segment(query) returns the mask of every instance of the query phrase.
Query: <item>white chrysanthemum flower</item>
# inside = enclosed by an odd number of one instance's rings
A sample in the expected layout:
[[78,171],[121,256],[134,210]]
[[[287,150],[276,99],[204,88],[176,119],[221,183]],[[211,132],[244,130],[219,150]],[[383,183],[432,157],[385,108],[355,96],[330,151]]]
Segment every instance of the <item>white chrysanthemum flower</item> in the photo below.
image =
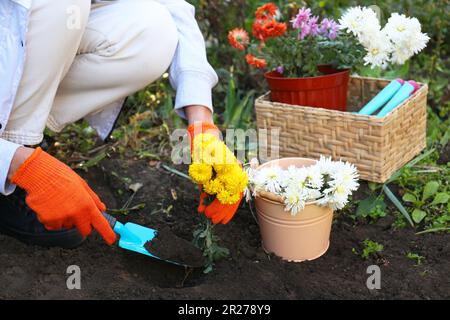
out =
[[332,160],[331,157],[326,157],[322,155],[321,155],[319,160],[316,165],[317,165],[322,175],[331,175],[335,170],[335,164]]
[[357,6],[349,8],[342,16],[339,20],[340,28],[346,30],[354,35],[359,38],[365,38],[363,34],[365,29],[365,31],[369,30],[368,28],[375,30],[377,29],[380,30],[381,28],[379,21],[375,12],[371,8]]
[[335,172],[331,176],[331,181],[329,181],[329,185],[333,187],[339,186],[343,187],[346,193],[350,193],[357,190],[359,186],[358,180],[359,176],[357,169],[352,163],[339,161],[335,163]]
[[307,188],[306,187],[305,192],[307,195],[307,201],[314,201],[322,197],[322,193],[319,189]]
[[423,50],[427,45],[427,44],[430,39],[430,38],[426,33],[418,32],[413,35],[409,38],[407,43],[413,53],[416,54]]
[[[333,169],[329,177],[330,179],[327,183],[327,188],[323,192],[323,197],[318,200],[318,205],[327,206],[335,210],[341,209],[348,203],[348,199],[352,192],[356,190],[359,186],[358,180],[359,176],[358,172],[355,166],[347,162],[337,161],[333,163]],[[322,162],[327,162],[325,158]]]
[[309,167],[306,171],[306,184],[309,188],[318,189],[322,188],[323,184],[323,176],[321,172],[320,167],[316,165]]
[[341,209],[348,203],[348,199],[350,194],[343,184],[339,184],[324,190],[324,194],[325,194],[324,198],[320,199],[319,202],[321,205],[325,205],[333,209],[333,210],[337,210]]
[[293,176],[297,175],[297,174],[299,170],[299,168],[293,165],[290,165],[286,170],[286,171],[289,176]]
[[277,167],[266,167],[268,168],[263,168],[257,172],[254,180],[255,182],[255,188],[260,189],[258,190],[263,190],[274,193],[279,193],[282,189],[281,185],[284,179],[284,172],[281,168]]
[[392,13],[392,14],[388,21],[383,29],[389,36],[391,40],[395,43],[401,42],[412,33],[421,33],[421,26],[419,21],[415,18],[409,18],[402,14],[401,15],[397,13]]
[[288,188],[283,195],[285,204],[285,211],[290,211],[292,215],[296,215],[298,212],[303,210],[305,206],[306,202],[306,194],[302,192],[301,192],[296,188]]
[[347,199],[345,202],[338,201],[332,196],[328,196],[323,198],[323,204],[319,204],[319,205],[326,206],[332,209],[333,210],[339,210],[344,208],[348,201]]
[[365,65],[371,65],[372,68],[376,67],[387,68],[389,61],[398,64],[403,64],[411,57],[424,49],[430,39],[427,34],[421,32],[421,26],[418,19],[407,17],[403,14],[393,13],[384,28],[381,31],[381,26],[376,14],[371,8],[357,6],[348,9],[344,14],[339,21],[341,29],[346,30],[354,35],[367,52],[364,61]]
[[347,203],[352,192],[358,189],[358,179],[359,175],[355,166],[347,162],[337,161],[332,161],[330,157],[321,156],[319,161],[315,165],[300,168],[293,166],[283,169],[277,166],[264,168],[260,170],[247,170],[250,181],[249,188],[244,191],[247,200],[258,191],[268,191],[276,194],[284,198],[285,210],[290,212],[294,215],[304,209],[307,202],[317,201],[318,205],[327,206],[335,210],[343,208]]
[[393,63],[401,65],[403,64],[414,55],[409,48],[402,46],[394,45],[390,61]]
[[368,46],[365,48],[367,52],[366,56],[364,57],[364,61],[365,65],[370,64],[372,68],[377,67],[385,68],[390,60],[390,55],[393,49],[390,41],[386,34],[382,32],[378,32],[377,36],[372,37],[371,41],[368,42]]
[[406,37],[401,42],[393,43],[393,50],[391,60],[394,63],[402,65],[409,59],[417,53],[424,49],[429,41],[429,37],[426,34],[419,32]]
[[374,39],[380,37],[380,25],[378,24],[376,25],[370,24],[364,26],[360,33],[358,34],[357,38],[360,44],[367,50],[373,40]]
[[415,18],[406,17],[405,15],[401,15],[397,13],[393,13],[382,31],[389,37],[393,47],[391,62],[398,64],[403,64],[411,57],[424,49],[430,39],[427,34],[421,32],[421,26],[419,21]]
[[333,194],[327,194],[322,197],[322,198],[318,200],[317,204],[320,206],[328,207],[332,209],[333,210],[338,210],[343,208],[342,204],[338,202],[336,202],[332,195]]
[[307,172],[304,168],[300,168],[293,166],[289,166],[287,170],[286,170],[284,187],[298,188],[296,189],[301,190],[305,189],[306,184]]

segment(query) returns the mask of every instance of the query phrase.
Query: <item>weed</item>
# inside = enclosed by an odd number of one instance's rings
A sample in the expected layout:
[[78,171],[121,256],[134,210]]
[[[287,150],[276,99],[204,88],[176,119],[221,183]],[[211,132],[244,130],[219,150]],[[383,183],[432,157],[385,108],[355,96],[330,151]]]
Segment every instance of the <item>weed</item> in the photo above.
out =
[[407,258],[415,261],[417,266],[421,265],[423,260],[425,260],[425,257],[420,255],[416,253],[408,252],[406,256]]
[[[450,203],[449,186],[450,168],[436,166],[436,160],[438,156],[438,151],[434,148],[430,148],[392,175],[392,177],[384,184],[380,184],[370,183],[369,187],[373,194],[359,202],[355,217],[369,217],[373,219],[384,216],[387,209],[382,192],[386,195],[392,203],[403,216],[404,219],[397,218],[395,225],[401,228],[406,220],[411,226],[418,225],[422,226],[426,230],[444,231],[449,229],[450,217]],[[398,188],[397,194],[402,194],[401,200],[387,185],[392,184]]]
[[382,195],[377,197],[372,195],[367,198],[358,202],[358,206],[354,218],[361,217],[365,218],[369,218],[371,221],[375,221],[387,215],[387,207],[385,203]]
[[208,273],[212,271],[214,267],[215,262],[227,257],[229,254],[229,250],[226,248],[219,245],[220,238],[214,234],[214,225],[209,219],[205,219],[206,222],[201,223],[193,232],[194,239],[193,241],[194,245],[202,250],[206,260],[205,268],[203,273]]
[[374,255],[383,251],[384,247],[383,245],[369,239],[365,239],[362,243],[364,246],[363,250],[361,254],[361,257],[366,260],[370,257]]

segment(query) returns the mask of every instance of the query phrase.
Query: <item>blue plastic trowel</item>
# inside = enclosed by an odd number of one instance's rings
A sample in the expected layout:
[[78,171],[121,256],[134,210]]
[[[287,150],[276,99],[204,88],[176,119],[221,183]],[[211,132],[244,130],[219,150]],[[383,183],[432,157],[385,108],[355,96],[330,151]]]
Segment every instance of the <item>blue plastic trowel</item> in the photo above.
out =
[[[189,242],[180,238],[164,229],[164,237],[158,238],[158,231],[154,229],[149,228],[130,222],[123,224],[115,218],[107,213],[102,213],[116,234],[120,236],[118,243],[119,247],[142,254],[170,263],[187,267],[203,267],[204,261],[202,251]],[[152,242],[157,242],[157,248],[172,248],[172,252],[161,254],[153,253],[148,250],[152,248]],[[182,258],[187,256],[188,254],[188,258]]]

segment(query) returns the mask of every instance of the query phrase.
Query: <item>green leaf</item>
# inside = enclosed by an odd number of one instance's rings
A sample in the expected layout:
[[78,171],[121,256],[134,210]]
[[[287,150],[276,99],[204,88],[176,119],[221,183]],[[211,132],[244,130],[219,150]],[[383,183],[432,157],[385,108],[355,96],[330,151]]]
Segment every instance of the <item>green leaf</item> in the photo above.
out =
[[383,185],[383,190],[390,200],[397,208],[404,217],[405,217],[412,227],[414,227],[414,223],[411,218],[409,214],[402,204],[401,203],[388,187],[387,185]]
[[410,202],[413,203],[417,201],[416,197],[415,195],[410,193],[406,193],[402,198],[402,200],[406,202]]
[[408,252],[407,254],[407,258],[413,260],[417,261],[416,262],[416,265],[421,265],[422,261],[426,258],[416,253]]
[[380,184],[372,182],[368,182],[368,186],[371,191],[376,191],[380,186]]
[[443,204],[448,203],[450,196],[449,194],[445,192],[440,192],[442,193],[437,193],[431,205]]
[[356,216],[365,217],[369,216],[369,215],[373,209],[374,210],[378,205],[381,209],[385,209],[386,206],[384,202],[381,198],[371,195],[365,199],[360,201],[356,212]]
[[227,257],[228,255],[229,257],[229,250],[226,248],[216,245],[213,249],[213,255],[214,261],[218,261]]
[[251,89],[239,103],[235,106],[233,114],[231,114],[228,123],[228,125],[233,125],[237,127],[238,126],[243,114],[244,114],[249,107],[249,106],[253,107],[254,106],[248,102],[253,98],[254,93],[253,89],[252,91]]
[[434,228],[425,230],[415,233],[416,235],[420,235],[430,233],[445,231],[449,232],[450,230],[450,228],[448,227],[437,227],[439,228]]
[[423,202],[437,193],[439,186],[439,182],[435,181],[431,181],[427,183],[424,188],[422,200]]
[[434,153],[436,149],[432,148],[433,149],[428,150],[422,154],[421,154],[412,160],[408,163],[402,168],[398,170],[387,180],[385,184],[388,184],[397,180],[402,174],[405,168],[410,168],[414,166],[418,163],[427,158],[432,154]]
[[425,211],[418,209],[414,209],[413,214],[412,212],[412,217],[414,221],[414,222],[419,223],[426,217],[427,213]]
[[213,272],[213,265],[211,264],[212,265],[208,265],[203,271],[204,274],[207,274],[211,272],[212,270]]
[[386,182],[386,184],[388,184],[397,180],[402,174],[403,170],[401,169],[398,170],[392,174],[392,175]]
[[225,110],[223,115],[225,123],[229,122],[232,116],[235,112],[236,98],[236,84],[234,78],[231,76],[229,80],[227,93],[225,101]]
[[434,148],[433,148],[418,156],[412,160],[407,164],[404,166],[408,167],[412,167],[432,154],[435,150]]
[[90,168],[93,167],[97,166],[103,159],[107,157],[107,155],[106,151],[102,151],[104,152],[101,152],[94,157],[85,162],[83,162],[78,165],[79,167],[80,168],[86,171]]
[[254,106],[254,97],[255,91],[251,90],[248,95],[249,98],[245,97],[244,100],[245,98],[244,106],[238,123],[236,127],[239,128],[244,128],[245,122],[251,122],[252,111]]

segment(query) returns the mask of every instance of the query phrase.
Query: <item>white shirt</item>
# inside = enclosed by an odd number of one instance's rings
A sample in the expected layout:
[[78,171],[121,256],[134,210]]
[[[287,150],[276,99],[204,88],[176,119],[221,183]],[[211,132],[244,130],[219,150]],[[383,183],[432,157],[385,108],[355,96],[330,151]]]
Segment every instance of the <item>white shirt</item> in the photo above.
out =
[[[195,7],[183,0],[154,0],[165,6],[170,13],[178,29],[178,46],[170,68],[170,83],[176,91],[175,111],[185,119],[184,107],[190,105],[203,105],[213,110],[211,92],[218,80],[217,75],[207,60],[204,40],[195,18]],[[26,45],[26,27],[32,0],[1,0],[0,5],[0,73],[2,80],[0,84],[0,135],[6,126],[23,70],[25,59],[25,48],[22,43]],[[6,195],[12,193],[16,187],[8,182],[7,177],[11,161],[19,145],[10,142],[0,138],[0,193]],[[108,132],[113,121],[104,121],[100,117],[96,119],[89,119],[99,133]],[[100,115],[105,119],[110,118],[111,116]],[[112,116],[117,116],[117,108]]]

